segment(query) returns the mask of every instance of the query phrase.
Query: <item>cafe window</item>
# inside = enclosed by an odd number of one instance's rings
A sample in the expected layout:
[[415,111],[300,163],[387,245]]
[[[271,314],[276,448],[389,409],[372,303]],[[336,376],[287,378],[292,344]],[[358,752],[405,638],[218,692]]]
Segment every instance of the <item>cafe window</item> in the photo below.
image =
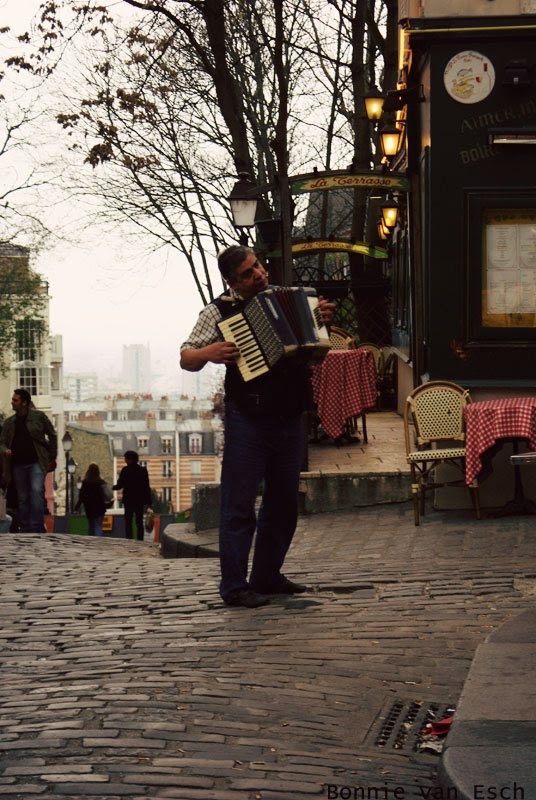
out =
[[536,193],[532,191],[497,191],[469,193],[466,207],[468,242],[466,269],[468,302],[466,316],[469,345],[487,342],[506,345],[515,340],[533,343],[536,339]]
[[536,209],[487,209],[484,213],[483,269],[482,302],[482,323],[485,327],[530,328],[536,327]]

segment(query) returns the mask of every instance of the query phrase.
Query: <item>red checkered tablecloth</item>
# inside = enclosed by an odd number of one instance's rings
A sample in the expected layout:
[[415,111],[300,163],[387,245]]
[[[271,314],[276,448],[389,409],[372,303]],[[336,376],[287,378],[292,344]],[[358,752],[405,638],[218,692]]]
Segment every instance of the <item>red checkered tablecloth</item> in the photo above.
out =
[[342,435],[345,423],[353,417],[359,416],[362,412],[375,406],[377,401],[377,375],[374,357],[371,351],[365,348],[351,350],[330,350],[321,364],[314,366],[312,370],[313,395],[318,415],[324,432],[331,438],[336,439]]
[[466,439],[466,483],[470,484],[479,473],[482,467],[481,456],[487,449],[493,446],[498,439],[505,438],[527,438],[530,449],[536,450],[536,397],[521,397],[519,398],[507,398],[476,402],[468,404],[465,409]]

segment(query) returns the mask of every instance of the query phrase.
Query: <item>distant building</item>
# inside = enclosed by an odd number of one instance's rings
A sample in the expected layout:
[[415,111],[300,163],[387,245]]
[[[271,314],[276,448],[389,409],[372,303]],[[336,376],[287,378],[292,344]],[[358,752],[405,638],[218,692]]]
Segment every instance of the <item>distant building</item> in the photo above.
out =
[[[38,319],[24,318],[17,321],[7,371],[3,376],[0,372],[0,410],[6,417],[11,414],[11,397],[15,388],[23,388],[30,392],[35,406],[47,414],[56,429],[60,443],[64,432],[63,393],[63,370],[62,337],[49,335],[49,314],[48,283],[41,281],[41,290],[47,299]],[[23,273],[31,273],[29,249],[8,243],[0,242],[0,271],[15,268]],[[49,511],[54,512],[54,474],[48,474],[45,487]],[[63,451],[59,443],[58,454],[58,465],[55,476],[61,475],[65,465]],[[45,332],[43,336],[43,322]]]
[[123,345],[123,354],[122,377],[125,384],[132,392],[146,392],[150,390],[151,384],[151,363],[150,350],[148,346],[139,344],[133,344],[131,345]]
[[96,373],[72,373],[64,375],[64,394],[71,400],[78,402],[96,396],[98,392],[98,377]]
[[[220,458],[222,438],[222,422],[213,412],[212,401],[192,399],[185,396],[165,396],[155,399],[149,394],[121,395],[79,402],[65,400],[66,424],[75,428],[108,434],[116,475],[124,464],[123,455],[126,450],[134,450],[139,453],[140,462],[148,469],[151,485],[160,500],[174,512],[190,508],[192,500],[192,490],[197,484],[218,481],[220,476]],[[77,456],[73,448],[73,455],[83,472],[91,460],[98,460],[87,450]]]

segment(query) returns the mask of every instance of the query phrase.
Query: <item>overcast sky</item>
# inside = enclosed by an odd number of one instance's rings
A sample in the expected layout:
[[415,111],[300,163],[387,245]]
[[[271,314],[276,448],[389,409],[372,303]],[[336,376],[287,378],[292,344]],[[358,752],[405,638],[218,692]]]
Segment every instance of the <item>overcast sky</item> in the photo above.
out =
[[[160,391],[189,391],[193,385],[188,375],[185,381],[178,365],[178,346],[187,336],[202,306],[187,265],[175,251],[155,253],[141,260],[118,230],[114,238],[86,235],[87,242],[83,246],[63,244],[41,253],[33,266],[49,283],[51,333],[62,335],[63,341],[65,371],[97,371],[104,375],[117,375],[121,369],[122,345],[127,344],[149,344],[151,351],[153,369],[159,376],[155,388]],[[41,0],[0,0],[0,26],[10,25],[14,34],[25,31]]]

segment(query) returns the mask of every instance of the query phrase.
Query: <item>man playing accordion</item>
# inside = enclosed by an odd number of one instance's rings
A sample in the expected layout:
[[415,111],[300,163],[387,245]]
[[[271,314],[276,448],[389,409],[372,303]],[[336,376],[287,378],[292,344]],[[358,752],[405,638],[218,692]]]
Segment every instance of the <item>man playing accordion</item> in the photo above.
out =
[[[307,588],[286,578],[281,571],[296,528],[298,511],[298,490],[304,443],[302,414],[311,406],[310,370],[306,362],[298,358],[281,359],[267,372],[249,381],[244,380],[235,363],[241,352],[233,342],[222,340],[218,325],[223,320],[242,311],[250,299],[269,288],[268,273],[250,248],[238,245],[229,247],[218,256],[218,267],[230,289],[203,309],[187,341],[182,344],[180,362],[182,369],[198,371],[209,362],[226,365],[225,390],[225,438],[222,469],[219,543],[221,575],[220,594],[226,605],[254,608],[268,603],[270,595],[303,593]],[[318,307],[323,323],[331,322],[334,305],[319,297]],[[261,506],[257,516],[254,508],[260,481],[264,486]],[[255,531],[255,547],[248,581],[248,561]]]

